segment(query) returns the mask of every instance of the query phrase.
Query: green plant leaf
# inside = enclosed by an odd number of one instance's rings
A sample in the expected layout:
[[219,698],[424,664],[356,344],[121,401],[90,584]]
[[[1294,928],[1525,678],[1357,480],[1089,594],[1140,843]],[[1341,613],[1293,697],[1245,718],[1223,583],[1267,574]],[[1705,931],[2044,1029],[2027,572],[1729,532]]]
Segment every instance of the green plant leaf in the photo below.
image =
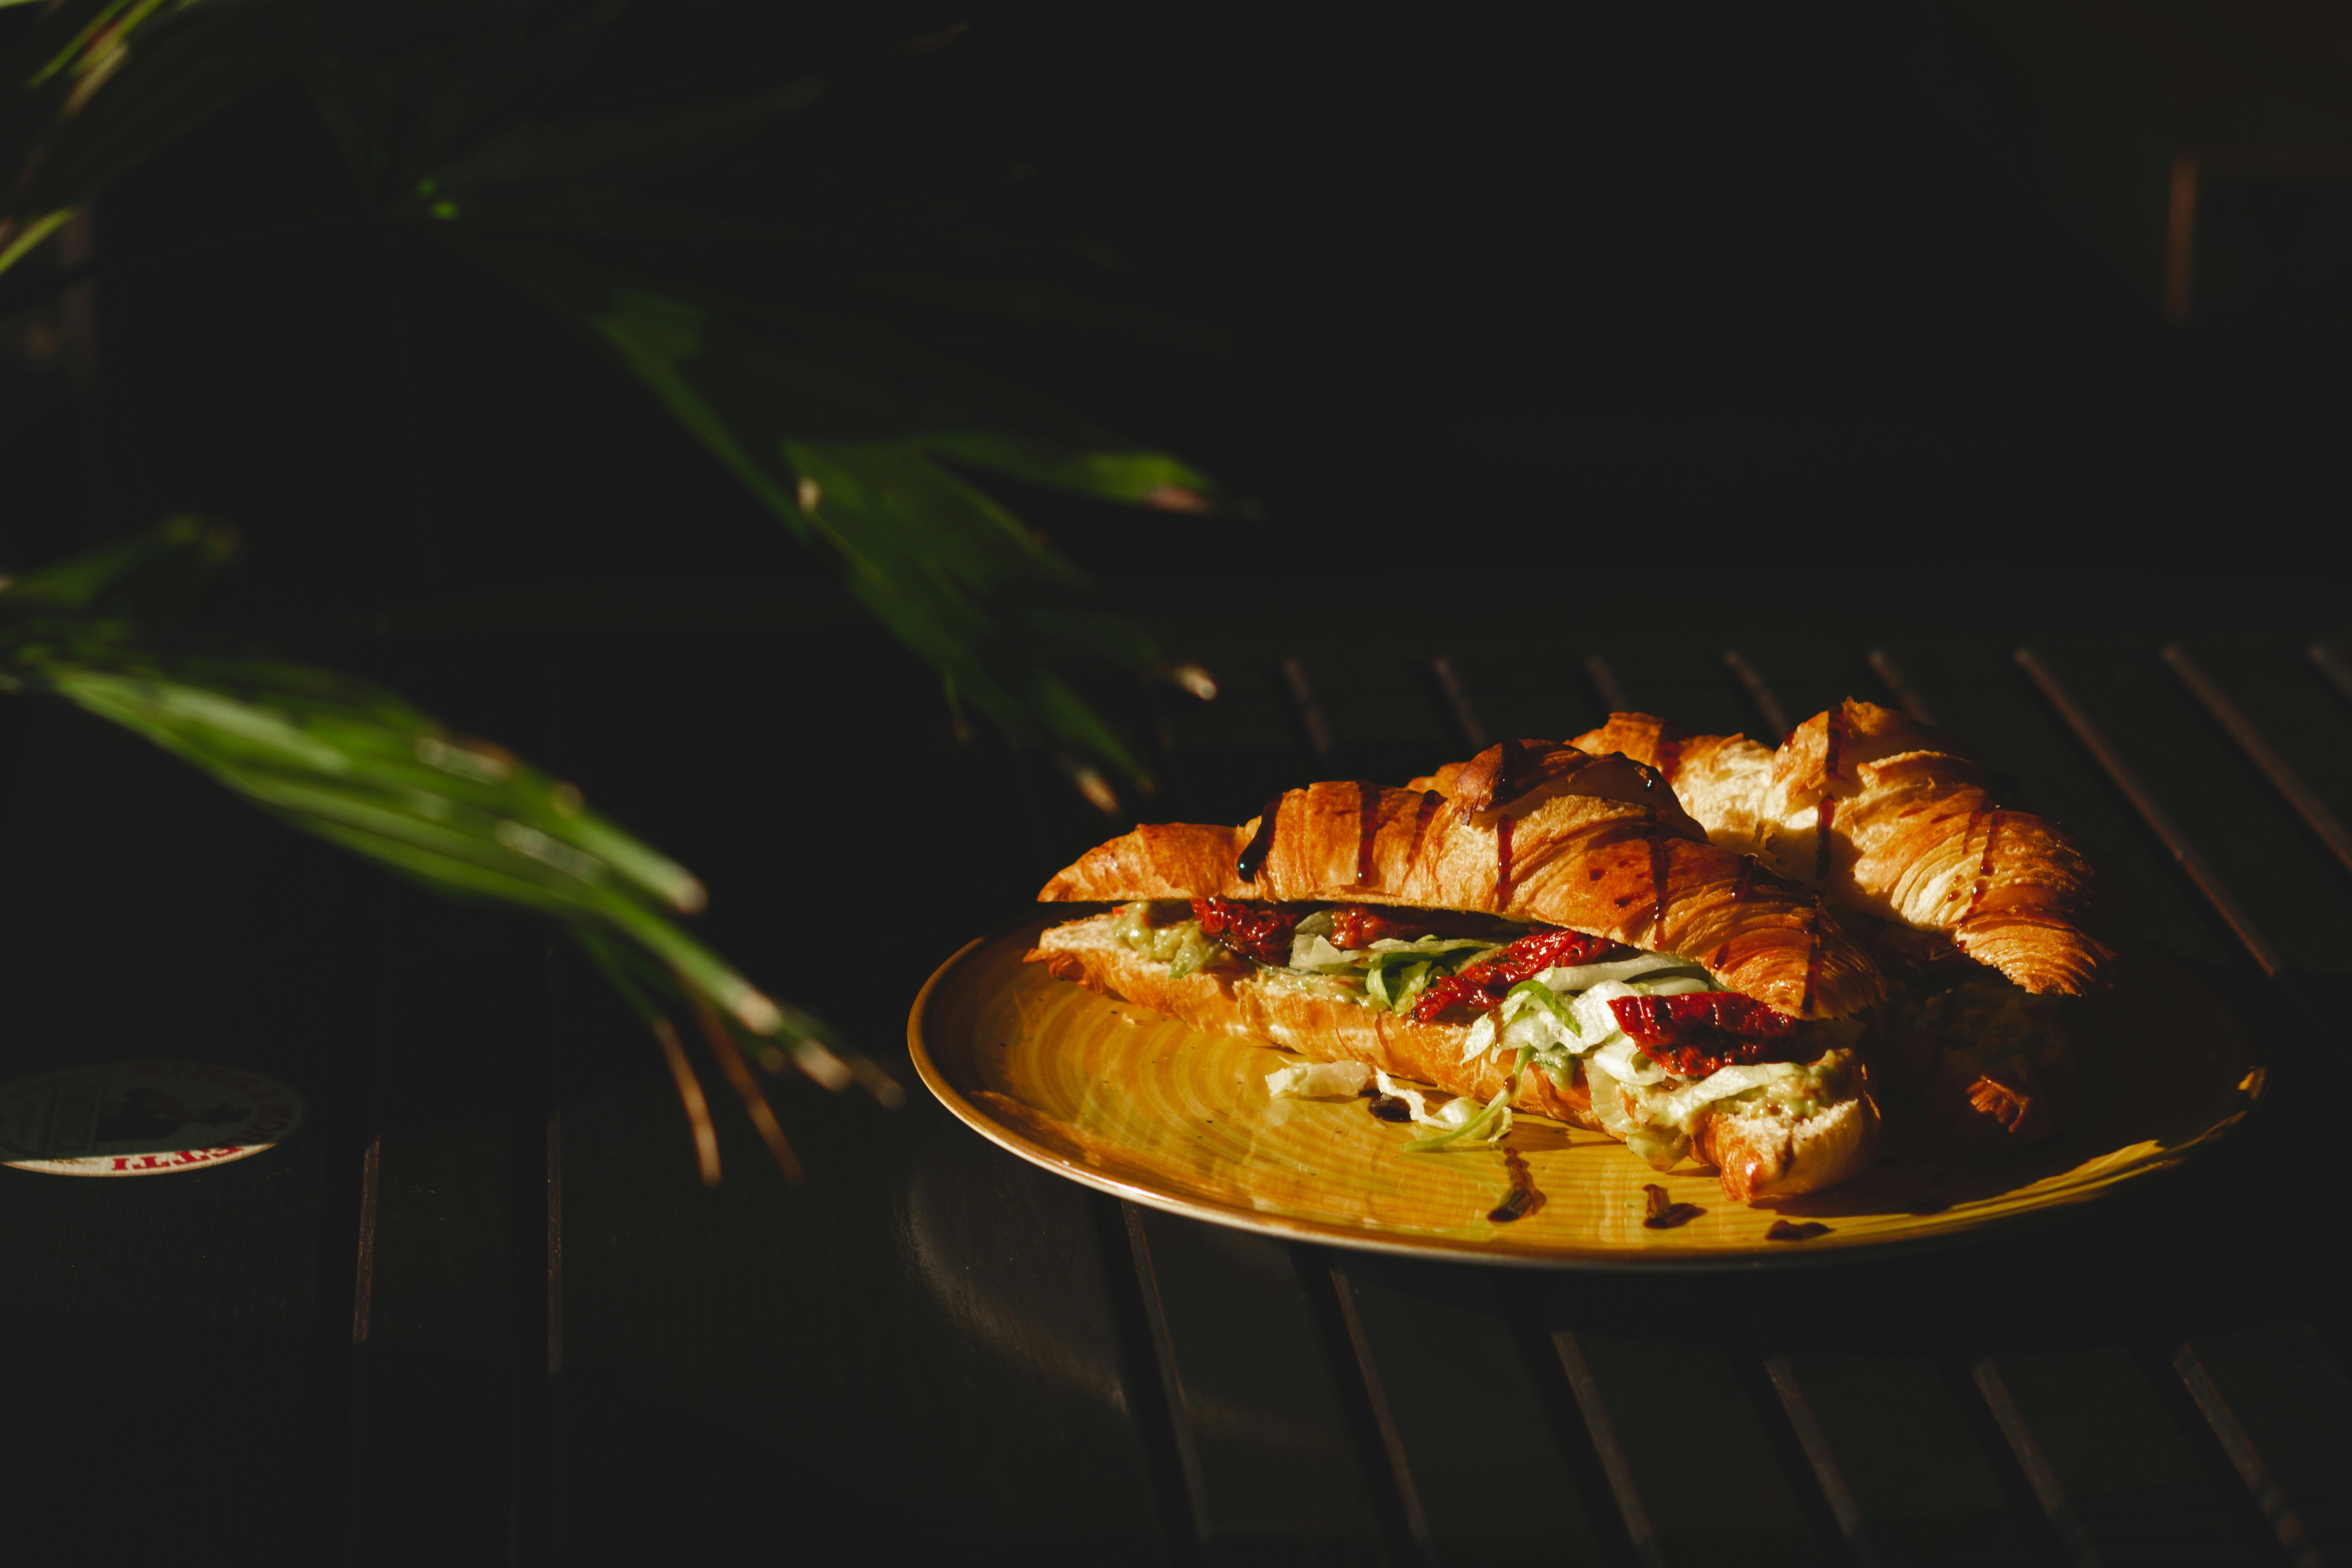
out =
[[252,0],[199,5],[194,0],[64,0],[47,9],[0,57],[0,159],[16,172],[0,211],[0,272],[20,260],[40,236],[148,156],[306,57],[320,37],[315,0]]
[[144,645],[130,622],[109,616],[137,597],[153,598],[157,580],[174,565],[190,577],[207,576],[226,554],[220,531],[178,521],[137,539],[46,570],[0,591],[0,689],[54,697],[152,741],[291,826],[335,843],[443,895],[526,909],[640,959],[640,972],[689,1001],[718,1009],[748,1034],[784,1044],[813,1076],[845,1083],[852,1070],[823,1045],[833,1033],[808,1015],[771,999],[672,918],[701,910],[706,892],[690,872],[587,807],[580,793],[495,745],[456,733],[380,686],[303,665],[261,659],[167,656]]
[[[1020,740],[1103,760],[1150,787],[1135,754],[1055,666],[1065,658],[1104,658],[1139,671],[1165,666],[1146,637],[1100,606],[1087,580],[971,479],[991,473],[1114,501],[1190,512],[1214,509],[1210,480],[1175,458],[1141,447],[942,346],[971,336],[1195,353],[1215,346],[1197,324],[1042,269],[1091,255],[1082,243],[994,234],[959,220],[954,205],[977,185],[1014,173],[988,159],[811,144],[778,147],[766,132],[850,77],[889,68],[940,46],[946,34],[729,80],[708,79],[614,108],[570,104],[618,13],[617,0],[469,0],[463,5],[362,0],[62,0],[20,36],[0,66],[31,85],[0,100],[0,148],[22,152],[26,171],[0,216],[0,268],[148,153],[270,76],[298,71],[351,164],[367,213],[428,230],[595,337],[799,536],[835,555],[860,601],[940,669],[950,690]],[[136,623],[157,612],[143,601],[121,612]]]
[[600,334],[671,413],[798,536],[835,554],[857,599],[950,681],[960,697],[1018,741],[1102,758],[1146,790],[1152,782],[1132,750],[1053,666],[1062,657],[1104,658],[1137,672],[1164,663],[1147,636],[1095,603],[1091,583],[1003,505],[940,459],[1115,500],[1205,510],[1210,481],[1173,458],[1137,450],[1029,392],[879,330],[806,312],[710,306],[635,287],[604,287],[573,258],[551,256],[535,246],[476,237],[458,242],[559,311]]
[[237,538],[234,529],[180,516],[149,531],[23,574],[0,592],[0,639],[45,616],[68,616],[86,633],[91,624],[121,618],[166,626],[179,619],[236,552]]

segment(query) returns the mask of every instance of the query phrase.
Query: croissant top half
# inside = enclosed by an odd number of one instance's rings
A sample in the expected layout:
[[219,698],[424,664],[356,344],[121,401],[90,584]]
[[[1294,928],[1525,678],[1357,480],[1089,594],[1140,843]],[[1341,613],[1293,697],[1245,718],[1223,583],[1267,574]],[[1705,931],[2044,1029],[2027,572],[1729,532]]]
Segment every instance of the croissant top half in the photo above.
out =
[[1320,783],[1280,795],[1261,816],[1234,828],[1192,825],[1146,826],[1089,851],[1050,880],[1038,897],[1046,901],[1225,897],[1281,901],[1353,901],[1476,911],[1580,931],[1699,963],[1723,984],[1793,1016],[1842,1016],[1879,1000],[1884,985],[1874,964],[1811,892],[1707,840],[1654,769],[1620,756],[1598,758],[1557,742],[1535,741],[1493,746],[1453,773],[1454,796],[1354,783]]
[[1908,926],[1948,933],[1961,950],[2031,991],[2074,994],[2095,987],[2113,952],[2093,931],[2096,911],[2096,876],[2076,839],[2032,813],[2000,809],[1983,769],[1948,737],[1891,709],[1850,700],[1800,724],[1776,752],[1741,736],[1685,737],[1649,714],[1618,714],[1576,743],[1657,766],[1715,844],[1755,854],[1782,874],[1813,884],[1839,901]]

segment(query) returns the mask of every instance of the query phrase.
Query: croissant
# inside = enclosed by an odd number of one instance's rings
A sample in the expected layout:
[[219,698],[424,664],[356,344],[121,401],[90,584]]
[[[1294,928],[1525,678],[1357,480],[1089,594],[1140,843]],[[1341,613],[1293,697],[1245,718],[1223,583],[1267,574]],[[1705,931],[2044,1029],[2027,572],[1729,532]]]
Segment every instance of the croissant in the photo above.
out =
[[1526,741],[1492,746],[1449,776],[1450,795],[1329,782],[1286,793],[1238,829],[1194,825],[1145,826],[1090,851],[1046,883],[1041,901],[1159,900],[1211,896],[1288,902],[1329,900],[1474,911],[1574,930],[1698,963],[1721,984],[1794,1017],[1843,1017],[1882,999],[1879,969],[1812,893],[1707,840],[1654,768],[1621,756],[1598,757],[1551,741]]
[[2075,995],[2098,987],[2115,953],[2095,932],[2096,879],[2087,857],[2073,836],[2033,814],[2000,808],[1982,768],[1947,736],[1893,710],[1851,699],[1800,725],[1775,752],[1744,737],[1684,737],[1648,714],[1619,714],[1575,743],[1655,765],[1715,843],[1751,852],[1783,874],[1813,884],[1841,903],[1916,930],[1946,933],[1965,955],[1995,968],[2029,993]]
[[1847,1018],[1882,997],[1880,973],[1818,898],[1739,855],[1712,846],[1654,768],[1541,740],[1493,746],[1448,774],[1451,795],[1333,782],[1286,792],[1241,827],[1148,825],[1089,851],[1046,883],[1040,900],[1128,902],[1127,910],[1049,929],[1030,955],[1056,977],[1123,996],[1209,1030],[1265,1039],[1323,1060],[1362,1062],[1485,1100],[1515,1087],[1521,1107],[1629,1140],[1657,1133],[1652,1101],[1598,1070],[1556,1078],[1492,1048],[1500,1013],[1469,1026],[1429,1012],[1384,1011],[1303,988],[1276,973],[1181,971],[1137,947],[1121,922],[1171,918],[1150,912],[1161,900],[1211,899],[1458,911],[1580,932],[1696,963],[1727,987],[1790,1018],[1822,1019],[1802,1092],[1769,1088],[1704,1104],[1662,1152],[1654,1138],[1644,1155],[1667,1165],[1692,1148],[1718,1167],[1727,1194],[1738,1201],[1818,1190],[1860,1169],[1876,1145],[1879,1116],[1851,1045],[1861,1025]]

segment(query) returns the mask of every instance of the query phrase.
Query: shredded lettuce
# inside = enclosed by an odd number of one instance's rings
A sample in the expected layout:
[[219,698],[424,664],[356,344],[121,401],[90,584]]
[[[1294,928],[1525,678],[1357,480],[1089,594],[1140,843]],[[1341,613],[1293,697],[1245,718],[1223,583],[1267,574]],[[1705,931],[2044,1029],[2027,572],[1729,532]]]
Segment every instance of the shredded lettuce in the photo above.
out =
[[1202,929],[1197,921],[1186,922],[1188,928],[1181,944],[1171,963],[1170,978],[1181,979],[1195,972],[1219,955],[1220,948]]
[[1304,1098],[1329,1096],[1355,1096],[1371,1081],[1375,1070],[1370,1064],[1359,1061],[1339,1062],[1308,1062],[1280,1068],[1265,1075],[1265,1085],[1270,1097]]
[[1645,1088],[1670,1081],[1673,1076],[1645,1053],[1629,1037],[1621,1033],[1592,1054],[1592,1060],[1619,1080]]
[[1507,993],[1495,1015],[1500,1025],[1499,1043],[1507,1048],[1545,1051],[1564,1048],[1571,1051],[1582,1049],[1581,1037],[1570,1005],[1538,979],[1519,982]]
[[1664,1128],[1653,1124],[1633,1128],[1626,1136],[1627,1146],[1655,1169],[1662,1172],[1671,1171],[1689,1152],[1690,1137],[1675,1128]]
[[1363,955],[1360,952],[1335,947],[1325,934],[1302,931],[1295,933],[1289,962],[1290,968],[1318,971],[1355,966],[1361,963]]
[[1469,1062],[1487,1054],[1497,1043],[1497,1029],[1493,1014],[1485,1014],[1475,1020],[1466,1034],[1461,1048],[1461,1061]]
[[[1433,1117],[1419,1114],[1419,1096],[1412,1099],[1416,1122],[1441,1128],[1439,1134],[1403,1144],[1404,1152],[1424,1152],[1461,1141],[1493,1144],[1507,1134],[1513,1120],[1510,1103],[1515,1097],[1518,1076],[1534,1052],[1522,1048],[1504,1083],[1482,1110],[1471,1110],[1476,1102],[1465,1096],[1448,1101]],[[1386,1089],[1390,1081],[1383,1073],[1380,1080]]]
[[1654,1122],[1680,1127],[1690,1121],[1704,1106],[1805,1071],[1802,1066],[1790,1061],[1726,1067],[1657,1100],[1651,1109]]
[[1223,950],[1202,930],[1198,921],[1189,918],[1168,918],[1155,924],[1155,916],[1171,916],[1185,905],[1140,901],[1120,907],[1111,931],[1119,943],[1151,959],[1169,963],[1171,980],[1187,976],[1217,958]]
[[1544,1072],[1557,1089],[1566,1093],[1575,1087],[1579,1058],[1571,1051],[1560,1047],[1550,1050],[1538,1050],[1532,1059],[1533,1065]]
[[1621,1141],[1625,1140],[1637,1124],[1625,1110],[1618,1081],[1601,1063],[1600,1054],[1596,1052],[1586,1059],[1587,1084],[1592,1110],[1605,1131]]
[[1590,1048],[1597,1050],[1623,1037],[1609,1004],[1612,1000],[1639,994],[1631,984],[1621,981],[1602,981],[1584,991],[1571,1005],[1581,1041]]
[[1381,939],[1375,941],[1369,951],[1376,952],[1406,952],[1425,955],[1464,952],[1474,949],[1483,952],[1496,950],[1502,944],[1473,939],[1451,939],[1432,936],[1411,940]]
[[1496,944],[1456,939],[1426,938],[1411,943],[1386,938],[1373,943],[1360,962],[1366,965],[1367,990],[1377,1003],[1401,1014],[1410,1009],[1431,982],[1494,949]]
[[1530,1009],[1502,1026],[1498,1042],[1506,1050],[1516,1051],[1522,1048],[1536,1051],[1575,1047],[1580,1044],[1555,1017],[1538,1009]]
[[1711,980],[1703,977],[1675,976],[1671,978],[1637,980],[1631,983],[1637,993],[1646,995],[1668,995],[1704,993],[1719,989]]
[[[1530,1007],[1539,1007],[1559,1022],[1570,1037],[1580,1040],[1582,1036],[1569,1004],[1541,976],[1518,983],[1507,993],[1500,1009],[1504,1021],[1507,1023]],[[1562,973],[1556,969],[1547,973]]]
[[1382,1005],[1399,1013],[1408,1011],[1434,976],[1436,964],[1415,954],[1378,953],[1367,972],[1367,991]]
[[1606,982],[1623,982],[1645,977],[1663,978],[1669,973],[1685,973],[1704,978],[1706,971],[1692,961],[1668,954],[1643,953],[1632,958],[1581,965],[1552,967],[1536,977],[1558,993],[1581,992]]

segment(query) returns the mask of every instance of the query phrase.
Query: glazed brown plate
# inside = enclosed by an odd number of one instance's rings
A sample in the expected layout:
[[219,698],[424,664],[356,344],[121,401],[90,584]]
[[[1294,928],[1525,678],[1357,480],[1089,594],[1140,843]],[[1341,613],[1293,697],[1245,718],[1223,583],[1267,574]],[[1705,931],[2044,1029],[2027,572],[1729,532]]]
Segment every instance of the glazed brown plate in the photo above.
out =
[[[929,977],[909,1013],[908,1045],[924,1084],[961,1121],[1021,1158],[1119,1197],[1219,1224],[1358,1248],[1538,1266],[1630,1268],[1751,1267],[1948,1239],[2096,1200],[2173,1168],[2239,1125],[2260,1100],[2265,1077],[2259,1054],[2221,1000],[2177,961],[2137,953],[2112,995],[2078,1005],[2074,1024],[2095,1082],[2070,1129],[2048,1143],[1995,1164],[1935,1160],[1906,1146],[1897,1122],[1873,1169],[1831,1192],[1751,1207],[1726,1201],[1712,1173],[1687,1165],[1662,1175],[1613,1139],[1529,1116],[1517,1119],[1504,1143],[1407,1155],[1401,1147],[1424,1131],[1377,1120],[1364,1099],[1272,1099],[1265,1075],[1300,1058],[1272,1047],[1208,1033],[1051,977],[1022,958],[1044,926],[1072,918],[1057,909],[967,944]],[[2129,1072],[2096,1071],[2101,1061],[2132,1063]],[[1510,1204],[1515,1183],[1536,1193]]]

